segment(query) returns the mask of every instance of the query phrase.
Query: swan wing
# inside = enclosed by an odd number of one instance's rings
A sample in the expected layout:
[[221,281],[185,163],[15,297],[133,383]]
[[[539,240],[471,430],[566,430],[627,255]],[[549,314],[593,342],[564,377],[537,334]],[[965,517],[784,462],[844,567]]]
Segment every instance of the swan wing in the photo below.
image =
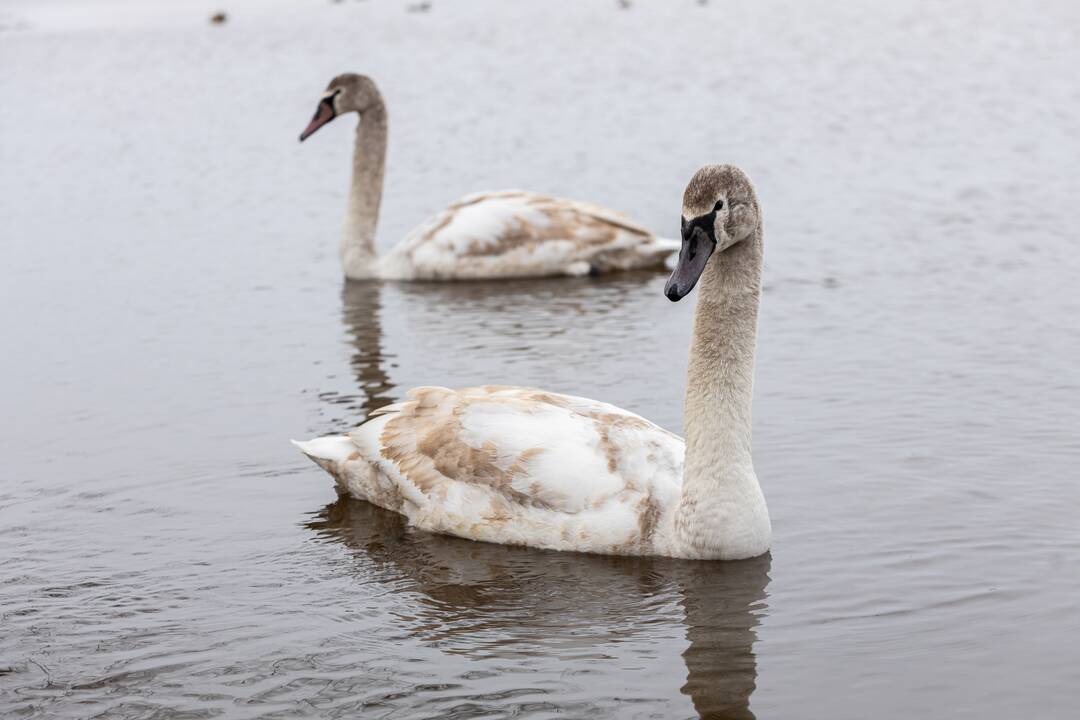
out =
[[[335,470],[322,463],[355,495],[400,511],[417,527],[477,540],[555,549],[616,554],[649,554],[662,533],[661,522],[665,510],[674,506],[680,491],[684,447],[681,439],[636,415],[606,403],[527,388],[486,386],[459,390],[425,386],[411,391],[407,400],[359,427],[348,436],[354,457]],[[387,486],[400,494],[401,501],[384,503]],[[372,470],[381,485],[371,492]]]
[[427,278],[513,277],[587,273],[661,266],[668,255],[677,250],[677,243],[656,238],[650,231],[618,212],[592,204],[515,190],[471,194],[453,203],[440,213],[413,231],[384,261],[387,275]]

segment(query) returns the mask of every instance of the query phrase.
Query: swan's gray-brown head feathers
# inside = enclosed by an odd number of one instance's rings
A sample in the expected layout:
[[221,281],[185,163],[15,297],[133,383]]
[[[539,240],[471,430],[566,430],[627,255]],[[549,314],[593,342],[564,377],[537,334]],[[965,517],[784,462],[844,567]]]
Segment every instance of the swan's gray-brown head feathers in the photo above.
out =
[[697,170],[684,191],[681,222],[682,245],[676,265],[665,287],[665,295],[674,302],[684,297],[693,289],[714,252],[725,250],[750,235],[759,225],[758,203],[751,181],[743,171],[732,165],[709,165]]
[[308,126],[300,135],[301,142],[340,115],[350,112],[356,112],[362,115],[371,108],[384,108],[382,98],[373,80],[366,76],[354,73],[344,73],[331,80],[321,97],[314,116]]

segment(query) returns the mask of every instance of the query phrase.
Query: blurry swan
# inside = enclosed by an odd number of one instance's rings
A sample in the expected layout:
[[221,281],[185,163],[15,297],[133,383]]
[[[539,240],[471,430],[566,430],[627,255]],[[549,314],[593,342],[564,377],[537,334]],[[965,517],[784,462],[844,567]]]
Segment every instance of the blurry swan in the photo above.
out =
[[600,273],[613,271],[663,267],[665,259],[679,248],[677,242],[660,239],[619,213],[595,205],[516,190],[476,193],[459,199],[410,233],[384,257],[376,255],[375,235],[382,192],[388,129],[387,111],[380,92],[369,77],[346,73],[333,79],[321,99],[312,120],[300,136],[301,142],[342,113],[355,112],[361,116],[354,148],[352,181],[340,251],[346,277],[353,279],[377,278],[398,280],[503,278]]
[[401,513],[417,528],[483,541],[569,551],[707,559],[742,559],[759,555],[769,550],[772,527],[751,459],[751,407],[757,313],[760,297],[763,239],[759,205],[748,177],[733,166],[706,166],[696,173],[683,193],[682,250],[664,292],[673,301],[683,298],[702,279],[691,345],[684,420],[687,442],[636,415],[606,403],[527,388],[488,386],[456,390],[428,386],[411,390],[406,401],[381,408],[353,432],[296,444],[335,478],[339,491]]

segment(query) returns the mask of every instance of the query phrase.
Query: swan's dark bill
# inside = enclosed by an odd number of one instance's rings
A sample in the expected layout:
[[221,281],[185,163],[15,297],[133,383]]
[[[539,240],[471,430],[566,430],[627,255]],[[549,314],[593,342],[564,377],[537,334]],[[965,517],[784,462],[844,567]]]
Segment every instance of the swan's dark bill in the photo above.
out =
[[715,234],[715,212],[698,218],[690,222],[682,221],[682,243],[675,267],[665,286],[665,296],[674,303],[686,296],[694,287],[716,247]]
[[299,141],[303,141],[321,127],[334,119],[336,115],[333,105],[333,101],[332,97],[328,97],[321,100],[312,119],[306,128],[299,136]]

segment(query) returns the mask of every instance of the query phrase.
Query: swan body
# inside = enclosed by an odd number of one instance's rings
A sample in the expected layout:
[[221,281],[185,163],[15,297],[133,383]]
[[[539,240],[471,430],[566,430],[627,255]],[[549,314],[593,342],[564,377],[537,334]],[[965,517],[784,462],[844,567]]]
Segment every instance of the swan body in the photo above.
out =
[[756,198],[746,176],[731,166],[709,166],[696,173],[684,197],[682,250],[665,292],[674,301],[686,295],[701,278],[691,349],[685,412],[686,442],[635,414],[606,403],[527,388],[487,386],[455,390],[427,386],[412,390],[405,401],[381,408],[353,432],[296,444],[335,479],[338,491],[403,514],[417,528],[481,541],[604,554],[655,555],[699,559],[740,559],[764,554],[771,543],[771,524],[750,456],[750,409],[761,264],[762,233]]
[[457,390],[426,386],[410,390],[407,401],[378,410],[371,419],[349,434],[297,444],[335,477],[339,491],[401,513],[417,528],[481,541],[608,554],[669,555],[673,510],[679,498],[684,452],[684,441],[639,416],[606,403],[527,388],[487,386]]
[[619,213],[595,205],[518,190],[474,193],[457,201],[407,235],[405,239],[373,264],[365,264],[351,272],[350,277],[364,277],[366,267],[374,278],[401,280],[487,279],[567,275],[572,276],[664,267],[665,259],[679,248],[676,241],[660,239]]
[[388,133],[388,119],[385,104],[373,80],[364,76],[347,73],[332,80],[301,140],[346,111],[360,114],[354,149],[352,178],[340,253],[347,278],[353,279],[424,280],[465,280],[596,274],[635,269],[662,269],[666,259],[678,250],[679,242],[661,239],[619,213],[592,204],[515,190],[471,194],[457,201],[415,230],[383,257],[375,250],[375,235],[381,199]]

